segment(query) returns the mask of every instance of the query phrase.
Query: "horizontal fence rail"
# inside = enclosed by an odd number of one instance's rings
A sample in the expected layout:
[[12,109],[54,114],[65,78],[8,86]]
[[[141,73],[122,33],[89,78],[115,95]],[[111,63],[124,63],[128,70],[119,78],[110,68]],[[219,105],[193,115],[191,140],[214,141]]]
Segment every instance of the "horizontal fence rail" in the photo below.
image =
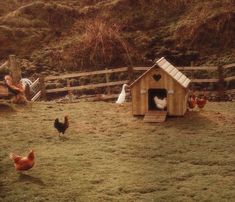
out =
[[98,88],[111,86],[120,85],[124,84],[129,82],[129,80],[122,80],[124,81],[119,81],[106,83],[102,83],[94,84],[79,86],[71,87],[67,87],[54,89],[50,89],[46,90],[46,94],[47,93],[62,92],[72,90],[86,90]]
[[235,80],[235,76],[231,76],[231,77],[224,78],[225,81],[230,81]]
[[123,68],[111,69],[104,70],[89,72],[83,72],[79,73],[69,74],[58,76],[51,76],[45,77],[45,81],[53,80],[64,79],[75,78],[77,77],[90,76],[104,74],[116,73],[125,72],[128,70],[128,67],[121,67]]
[[214,83],[219,82],[219,79],[191,79],[191,83]]
[[198,66],[194,67],[189,66],[187,67],[177,67],[178,70],[183,71],[199,71],[203,70],[210,71],[214,71],[218,69],[218,67],[216,66],[200,66],[196,67]]
[[230,68],[235,67],[235,63],[231,63],[233,64],[224,65],[223,68],[226,69]]
[[[177,67],[178,70],[183,71],[190,71],[188,72],[195,71],[203,70],[210,71],[215,71],[219,68],[216,66],[194,66],[196,67],[190,66],[185,66],[183,67]],[[150,68],[152,67],[133,67],[133,70],[136,71],[145,71],[149,69]]]

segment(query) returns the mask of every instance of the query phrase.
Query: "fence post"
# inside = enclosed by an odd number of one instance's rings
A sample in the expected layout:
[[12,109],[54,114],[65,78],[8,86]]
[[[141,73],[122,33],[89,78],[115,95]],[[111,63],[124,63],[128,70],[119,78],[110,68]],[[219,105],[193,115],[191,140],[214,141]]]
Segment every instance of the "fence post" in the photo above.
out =
[[42,98],[45,100],[47,99],[46,95],[45,80],[44,76],[40,76],[39,79],[39,83],[41,91]]
[[72,91],[70,89],[71,84],[70,86],[70,81],[71,80],[67,79],[67,84],[68,92],[69,100],[71,103],[73,99],[72,95]]
[[14,55],[10,55],[9,58],[9,67],[13,81],[14,84],[18,84],[20,82],[21,78],[21,70],[19,66],[16,61],[16,56]]
[[[107,72],[105,75],[106,79],[106,83],[109,83],[109,76],[110,76]],[[106,92],[109,96],[111,93],[111,91],[110,86],[107,86],[107,92]],[[105,70],[108,70],[108,68],[105,68]]]
[[224,79],[224,69],[222,65],[219,65],[218,68],[218,74],[219,78],[218,85],[218,92],[219,98],[221,101],[224,97],[225,90],[224,87],[225,82]]
[[131,83],[133,79],[133,67],[132,66],[128,66],[128,77],[129,83]]
[[[193,70],[192,69],[190,75],[192,81],[195,77],[195,74]],[[194,90],[195,87],[195,84],[193,83],[192,82],[191,87],[194,92],[195,88]],[[192,60],[190,63],[191,68],[192,67],[194,66],[194,62]]]

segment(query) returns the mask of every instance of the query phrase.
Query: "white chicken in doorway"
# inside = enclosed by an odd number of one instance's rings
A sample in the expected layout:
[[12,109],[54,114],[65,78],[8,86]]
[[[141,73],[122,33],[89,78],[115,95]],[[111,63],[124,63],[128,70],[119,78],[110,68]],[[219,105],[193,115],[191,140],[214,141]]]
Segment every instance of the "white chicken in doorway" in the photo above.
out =
[[161,99],[156,96],[154,97],[154,101],[158,109],[164,110],[166,108],[167,104],[167,98],[165,97],[162,99]]

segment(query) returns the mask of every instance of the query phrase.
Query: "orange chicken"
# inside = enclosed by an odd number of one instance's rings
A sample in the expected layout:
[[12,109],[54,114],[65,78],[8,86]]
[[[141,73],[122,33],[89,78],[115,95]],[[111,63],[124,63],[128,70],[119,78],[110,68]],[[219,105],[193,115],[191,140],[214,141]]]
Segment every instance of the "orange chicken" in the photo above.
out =
[[188,101],[188,107],[191,109],[195,108],[195,107],[197,103],[196,99],[197,99],[195,95],[190,95]]
[[200,109],[204,108],[205,104],[206,106],[207,100],[206,96],[202,96],[204,97],[197,98],[196,100],[198,108],[200,108]]
[[34,159],[35,159],[34,150],[31,150],[29,154],[25,157],[19,156],[13,153],[10,154],[10,158],[14,163],[14,164],[16,171],[25,171],[31,169],[34,165],[35,164]]

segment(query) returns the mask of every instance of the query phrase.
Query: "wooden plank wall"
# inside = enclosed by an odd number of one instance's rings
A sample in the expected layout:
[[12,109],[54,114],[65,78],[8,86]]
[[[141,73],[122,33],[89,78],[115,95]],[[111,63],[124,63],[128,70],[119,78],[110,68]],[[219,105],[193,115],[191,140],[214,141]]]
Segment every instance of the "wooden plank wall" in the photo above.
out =
[[[132,94],[132,110],[134,115],[144,115],[149,110],[148,106],[149,100],[148,90],[151,89],[165,89],[168,91],[173,91],[173,94],[168,94],[167,97],[167,107],[168,115],[183,116],[186,111],[186,106],[187,96],[188,92],[176,81],[161,69],[152,69],[138,81],[135,83],[131,90]],[[153,79],[152,78],[154,74],[159,74],[161,75],[161,79],[157,82]]]

